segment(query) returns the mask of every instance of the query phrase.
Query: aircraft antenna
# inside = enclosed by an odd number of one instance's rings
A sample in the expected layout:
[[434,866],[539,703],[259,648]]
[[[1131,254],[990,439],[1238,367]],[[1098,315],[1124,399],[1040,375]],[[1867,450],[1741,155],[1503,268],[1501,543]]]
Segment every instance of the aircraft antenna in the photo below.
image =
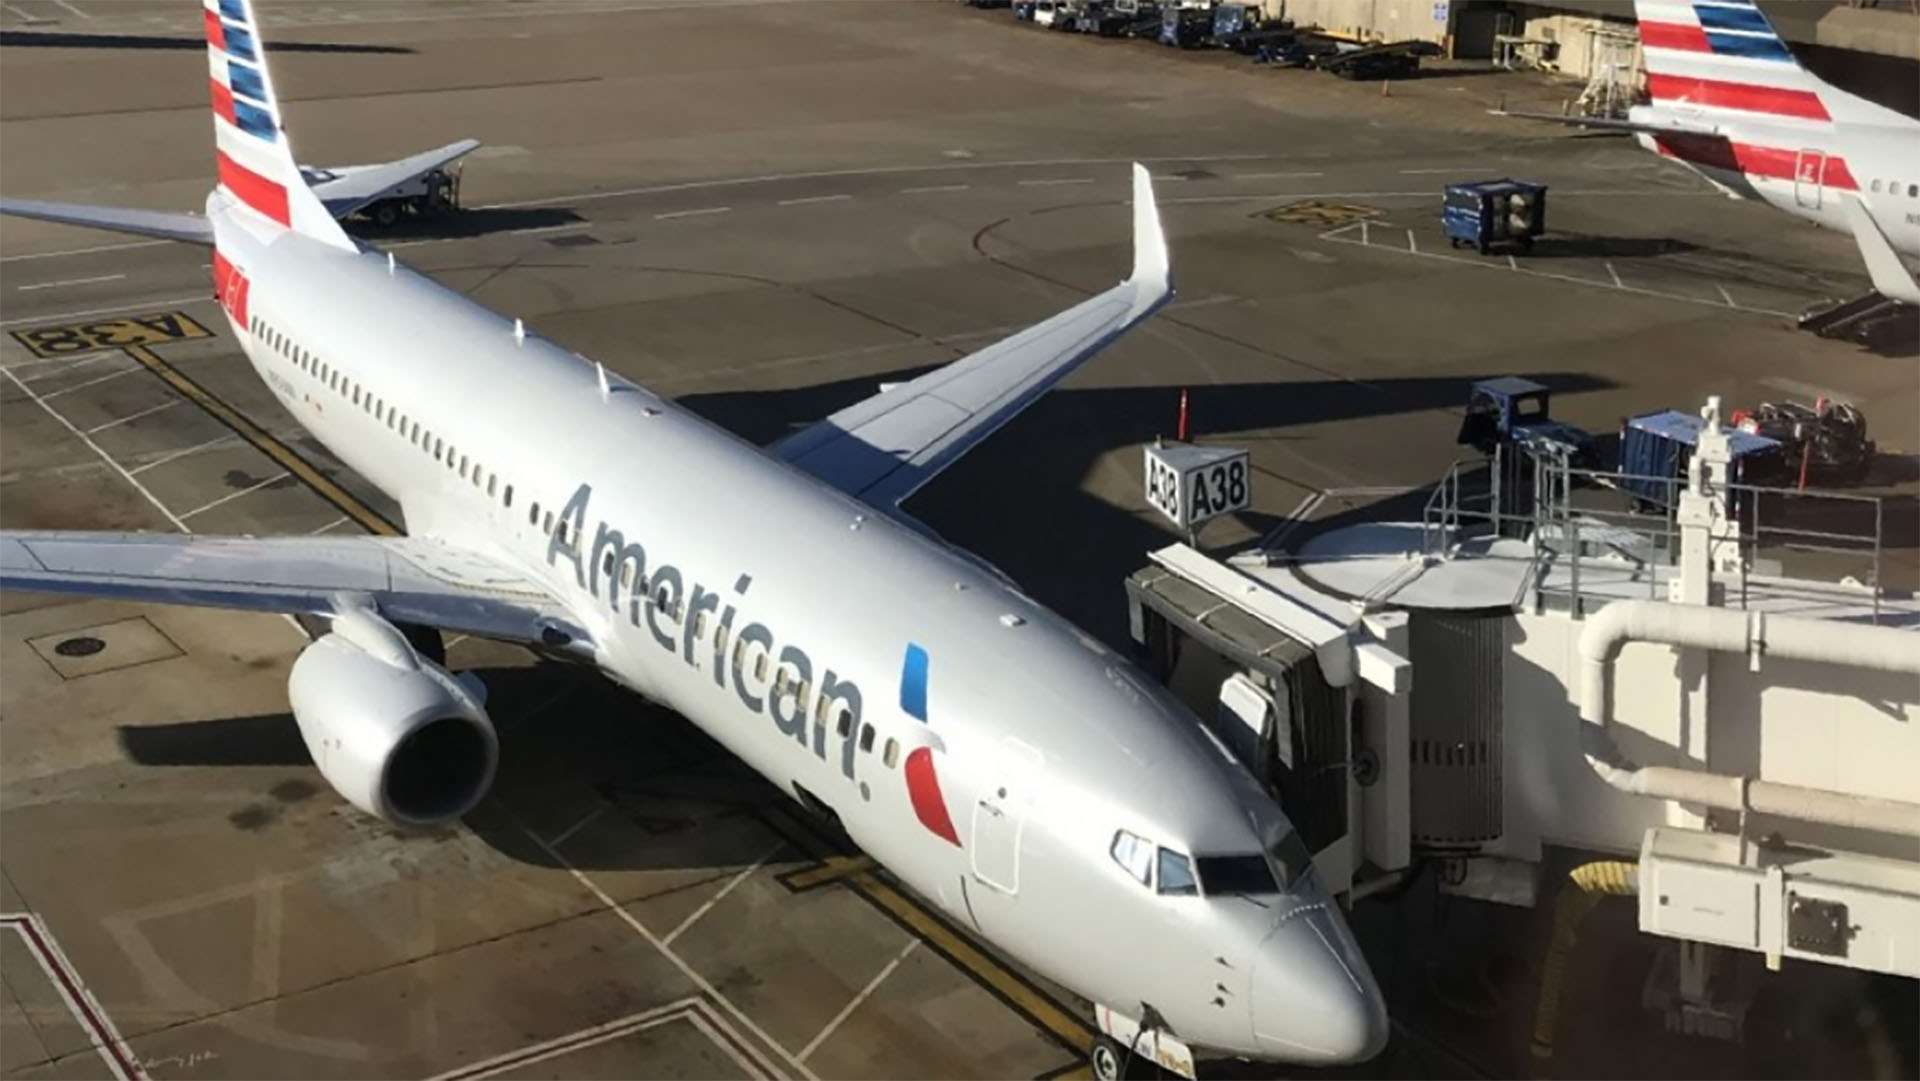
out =
[[611,390],[606,372],[603,364],[596,361],[599,390],[603,401],[609,400]]
[[514,322],[514,337],[517,345],[524,344],[525,336],[524,324],[522,319],[516,318]]

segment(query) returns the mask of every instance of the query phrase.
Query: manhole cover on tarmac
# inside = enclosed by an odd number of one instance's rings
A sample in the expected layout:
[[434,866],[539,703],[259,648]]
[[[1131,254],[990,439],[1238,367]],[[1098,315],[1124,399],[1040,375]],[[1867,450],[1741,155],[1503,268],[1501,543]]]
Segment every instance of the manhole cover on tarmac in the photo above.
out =
[[1379,208],[1339,201],[1309,199],[1299,201],[1269,210],[1258,212],[1256,216],[1287,224],[1301,224],[1327,228],[1350,224],[1363,220],[1379,218],[1385,212]]
[[55,645],[54,651],[63,657],[85,657],[99,653],[105,648],[105,644],[101,639],[90,636],[78,636],[63,640]]

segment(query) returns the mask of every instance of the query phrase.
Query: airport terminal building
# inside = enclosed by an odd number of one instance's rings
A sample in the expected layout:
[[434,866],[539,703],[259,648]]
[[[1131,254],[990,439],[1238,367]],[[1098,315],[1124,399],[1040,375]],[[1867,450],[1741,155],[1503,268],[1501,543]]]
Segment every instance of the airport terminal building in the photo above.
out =
[[[1443,45],[1454,58],[1495,60],[1589,80],[1613,67],[1621,84],[1630,87],[1639,79],[1638,39],[1631,0],[1559,0],[1547,4],[1509,0],[1267,0],[1270,14],[1290,18],[1299,26],[1317,25],[1336,35],[1368,40],[1427,40]],[[1757,0],[1773,25],[1811,70],[1837,85],[1912,115],[1920,115],[1920,4],[1909,0]]]

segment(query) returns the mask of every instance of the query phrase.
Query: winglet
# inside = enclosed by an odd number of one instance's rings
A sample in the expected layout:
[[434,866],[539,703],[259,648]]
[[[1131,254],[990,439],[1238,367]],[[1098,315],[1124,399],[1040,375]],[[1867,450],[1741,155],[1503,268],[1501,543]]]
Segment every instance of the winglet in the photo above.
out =
[[1869,211],[1858,197],[1842,196],[1854,237],[1859,248],[1875,290],[1889,299],[1920,306],[1920,286],[1874,221]]
[[1154,194],[1150,173],[1144,165],[1136,162],[1133,166],[1133,225],[1134,265],[1129,281],[1138,284],[1151,283],[1164,287],[1169,279],[1170,265],[1167,246]]

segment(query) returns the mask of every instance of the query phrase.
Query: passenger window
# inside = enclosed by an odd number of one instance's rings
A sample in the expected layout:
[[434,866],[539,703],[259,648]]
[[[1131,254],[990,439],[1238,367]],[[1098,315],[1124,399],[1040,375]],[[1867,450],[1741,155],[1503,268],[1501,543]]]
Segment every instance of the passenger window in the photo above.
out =
[[1913,198],[1920,197],[1920,184],[1909,184],[1907,188],[1907,194],[1909,198]]
[[871,752],[875,740],[876,730],[871,724],[863,726],[860,739],[859,748],[861,752],[866,753]]
[[513,503],[513,486],[509,484],[504,487],[503,502],[504,506],[510,508]]
[[1186,856],[1165,848],[1159,848],[1158,853],[1158,892],[1163,895],[1186,896],[1197,895],[1197,888],[1193,875],[1190,862]]
[[554,522],[552,513],[548,512],[543,519],[543,532],[552,534],[554,530]]
[[489,474],[486,488],[488,496],[491,497],[495,494],[496,489],[497,475]]
[[843,708],[839,711],[836,729],[837,735],[844,740],[851,735],[853,716],[851,710]]
[[537,525],[540,517],[540,510],[538,502],[536,501],[530,505],[529,512],[529,524],[533,524]]
[[886,741],[882,757],[883,765],[890,770],[895,767],[898,757],[899,744],[897,740],[891,737]]
[[613,571],[614,557],[614,553],[610,547],[603,556],[601,573],[604,575],[611,575]]
[[1882,187],[1881,181],[1878,178],[1871,181],[1871,191],[1877,193],[1881,191]]
[[1143,839],[1129,832],[1122,830],[1116,832],[1110,848],[1110,855],[1118,864],[1143,885],[1150,884],[1152,845]]
[[706,613],[704,609],[695,614],[692,622],[693,626],[693,634],[695,639],[699,640],[703,638],[706,619]]
[[620,585],[624,588],[630,588],[633,581],[635,563],[631,560],[627,560],[621,564],[619,577]]

